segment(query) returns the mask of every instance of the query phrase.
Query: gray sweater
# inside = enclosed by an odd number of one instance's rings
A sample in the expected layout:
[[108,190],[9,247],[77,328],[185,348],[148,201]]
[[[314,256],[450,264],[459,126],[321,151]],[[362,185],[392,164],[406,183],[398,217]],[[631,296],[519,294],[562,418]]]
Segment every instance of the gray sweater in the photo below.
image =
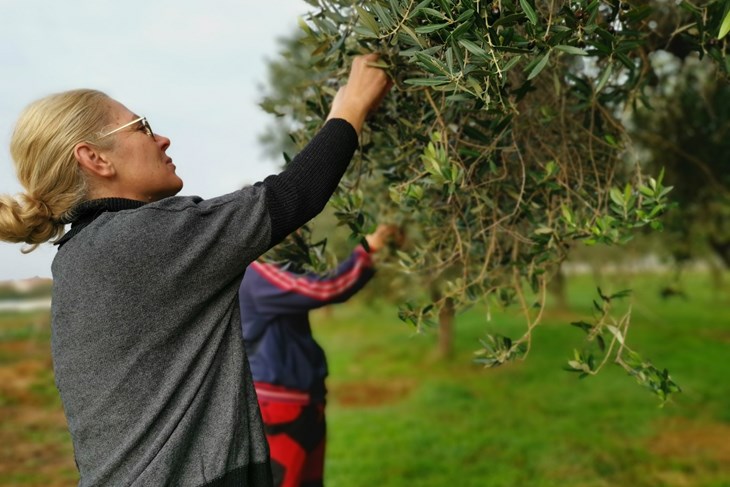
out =
[[255,186],[209,200],[192,197],[173,197],[145,205],[139,202],[119,206],[100,203],[90,219],[87,205],[85,220],[66,235],[53,263],[52,348],[56,381],[66,413],[82,485],[144,486],[271,485],[268,449],[242,340],[237,293],[246,266],[321,209],[338,182],[358,142],[355,132],[345,121],[330,122],[284,173]]

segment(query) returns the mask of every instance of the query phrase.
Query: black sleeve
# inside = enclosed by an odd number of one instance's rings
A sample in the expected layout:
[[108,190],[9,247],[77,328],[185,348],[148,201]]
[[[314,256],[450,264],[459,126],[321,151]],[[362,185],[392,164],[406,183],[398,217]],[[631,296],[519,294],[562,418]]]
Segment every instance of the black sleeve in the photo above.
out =
[[342,119],[331,119],[320,130],[305,148],[296,156],[282,173],[267,177],[262,183],[266,190],[266,200],[271,221],[271,246],[273,246],[321,212],[338,185],[358,145],[357,133],[350,123]]

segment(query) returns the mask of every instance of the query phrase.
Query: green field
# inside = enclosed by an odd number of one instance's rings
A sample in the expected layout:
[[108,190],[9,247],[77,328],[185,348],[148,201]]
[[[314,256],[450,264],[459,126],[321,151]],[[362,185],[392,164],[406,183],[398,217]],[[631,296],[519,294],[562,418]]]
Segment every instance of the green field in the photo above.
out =
[[[607,291],[633,287],[633,317],[628,341],[659,367],[667,367],[684,391],[660,409],[658,399],[613,365],[585,381],[562,369],[573,348],[582,344],[582,333],[567,323],[590,316],[595,289],[591,278],[569,280],[570,311],[550,311],[534,335],[532,350],[527,360],[496,369],[484,369],[472,363],[472,354],[486,330],[516,336],[523,323],[515,312],[494,313],[487,323],[485,309],[474,308],[456,319],[456,356],[449,363],[436,360],[434,333],[419,334],[397,319],[393,307],[361,301],[314,313],[316,334],[327,351],[330,362],[328,420],[329,436],[326,478],[329,487],[370,486],[487,486],[633,487],[652,486],[730,486],[730,292],[712,287],[708,276],[698,275],[685,278],[686,298],[661,299],[658,292],[664,281],[654,277],[641,276],[600,283]],[[50,369],[48,319],[46,313],[0,314],[0,484],[5,485],[76,485],[73,459]]]

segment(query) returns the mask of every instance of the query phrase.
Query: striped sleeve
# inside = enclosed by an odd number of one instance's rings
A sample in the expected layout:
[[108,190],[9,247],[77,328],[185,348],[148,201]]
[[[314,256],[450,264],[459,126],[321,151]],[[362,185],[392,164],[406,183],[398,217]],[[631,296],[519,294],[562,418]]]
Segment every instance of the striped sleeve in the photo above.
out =
[[261,313],[273,314],[297,312],[313,309],[332,303],[344,302],[360,290],[375,275],[370,254],[363,247],[358,247],[347,260],[341,263],[332,275],[320,276],[309,274],[295,274],[270,264],[255,262],[250,265],[247,273],[255,273],[259,278],[259,285],[250,287],[250,291],[257,310]]

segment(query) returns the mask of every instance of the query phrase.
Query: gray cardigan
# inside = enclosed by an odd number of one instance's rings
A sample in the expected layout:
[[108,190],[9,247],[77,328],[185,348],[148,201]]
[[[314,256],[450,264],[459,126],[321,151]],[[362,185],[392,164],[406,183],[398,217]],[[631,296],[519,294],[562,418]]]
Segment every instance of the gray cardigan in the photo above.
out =
[[148,204],[137,202],[115,209],[100,203],[92,217],[78,223],[64,238],[53,263],[52,348],[55,375],[73,441],[81,486],[112,485],[230,486],[271,484],[268,449],[242,340],[237,292],[246,266],[321,209],[343,173],[357,145],[357,135],[345,121],[330,122],[283,174],[269,178],[262,184],[206,201],[196,197],[172,197]]

